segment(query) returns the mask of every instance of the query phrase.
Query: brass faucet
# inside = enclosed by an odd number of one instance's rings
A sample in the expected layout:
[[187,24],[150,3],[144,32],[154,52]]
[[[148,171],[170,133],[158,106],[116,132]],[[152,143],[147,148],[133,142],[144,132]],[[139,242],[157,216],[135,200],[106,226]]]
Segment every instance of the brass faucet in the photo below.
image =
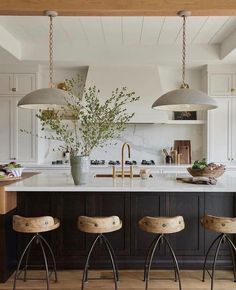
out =
[[124,152],[126,145],[128,149],[128,158],[130,158],[131,153],[130,155],[131,150],[130,149],[130,145],[128,143],[124,143],[122,147],[122,153],[121,168],[121,174],[122,176],[120,177],[124,178],[125,177],[124,166]]
[[130,167],[129,171],[125,171],[124,168],[124,154],[125,148],[127,145],[128,151],[128,157],[129,159],[131,155],[131,151],[130,146],[128,143],[124,143],[122,147],[122,151],[121,164],[121,171],[117,171],[114,165],[113,168],[113,178],[117,177],[118,176],[122,177],[123,178],[124,178],[126,174],[127,175],[131,178],[133,178],[133,167],[131,164]]

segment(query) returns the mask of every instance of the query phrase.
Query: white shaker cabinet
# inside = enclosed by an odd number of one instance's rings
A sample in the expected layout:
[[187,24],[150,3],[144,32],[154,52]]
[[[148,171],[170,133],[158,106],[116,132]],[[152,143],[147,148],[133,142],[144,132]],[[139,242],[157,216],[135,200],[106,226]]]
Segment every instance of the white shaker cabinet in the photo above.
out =
[[[13,160],[17,160],[17,162],[33,162],[37,160],[36,152],[37,147],[36,138],[36,125],[35,111],[19,108],[18,109],[17,104],[20,98],[18,97],[0,97],[0,120],[1,124],[0,129],[0,162],[8,162]],[[27,134],[19,130],[24,129],[32,134]]]
[[236,160],[236,115],[235,117],[236,109],[236,98],[232,97],[217,97],[216,99],[218,106],[218,108],[209,112],[208,125],[208,158],[210,162],[229,163],[233,164]]
[[[37,123],[35,115],[35,111],[19,108],[17,106],[18,101],[26,94],[30,92],[36,88],[36,74],[32,73],[12,74],[2,74],[0,76],[0,124],[1,122],[0,131],[0,162],[8,162],[15,159],[18,162],[37,162],[37,146],[36,133]],[[24,129],[32,134],[25,134],[19,130]]]
[[28,93],[35,89],[36,85],[36,74],[32,73],[0,73],[0,94],[1,96],[12,95],[23,95]]
[[12,132],[14,120],[13,122],[12,105],[12,103],[10,97],[1,97],[0,102],[0,154],[0,160],[9,160],[14,157],[13,154],[13,141],[12,143],[13,135],[13,130]]
[[209,95],[214,96],[236,96],[236,74],[228,73],[211,73],[209,76]]

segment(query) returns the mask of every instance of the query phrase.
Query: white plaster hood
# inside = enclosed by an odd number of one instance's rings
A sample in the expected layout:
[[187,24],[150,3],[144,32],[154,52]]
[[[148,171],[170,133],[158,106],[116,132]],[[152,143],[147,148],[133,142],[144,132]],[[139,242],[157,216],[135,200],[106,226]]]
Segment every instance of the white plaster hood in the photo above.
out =
[[131,123],[165,123],[168,118],[168,113],[155,110],[154,111],[151,107],[153,103],[157,98],[157,97],[162,95],[161,82],[158,67],[117,67],[111,66],[107,67],[101,66],[89,66],[86,82],[86,87],[96,85],[101,91],[100,95],[102,100],[104,100],[111,95],[111,92],[117,88],[127,87],[127,91],[134,91],[136,95],[141,97],[139,101],[131,104],[127,106],[128,112],[135,112],[135,116],[132,118]]

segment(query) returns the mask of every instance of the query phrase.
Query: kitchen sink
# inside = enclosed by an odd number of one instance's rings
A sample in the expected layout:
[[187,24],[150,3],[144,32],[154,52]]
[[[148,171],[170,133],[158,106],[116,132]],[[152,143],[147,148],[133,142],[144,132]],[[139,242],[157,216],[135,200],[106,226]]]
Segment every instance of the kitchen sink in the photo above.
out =
[[[111,174],[96,174],[95,177],[98,178],[113,178],[113,175]],[[140,174],[133,174],[133,178],[140,178]],[[129,174],[125,174],[124,178],[125,177],[126,178],[130,178],[130,175]],[[116,175],[116,178],[121,178],[121,174],[117,174],[119,175]],[[154,177],[151,175],[149,175],[149,177]]]

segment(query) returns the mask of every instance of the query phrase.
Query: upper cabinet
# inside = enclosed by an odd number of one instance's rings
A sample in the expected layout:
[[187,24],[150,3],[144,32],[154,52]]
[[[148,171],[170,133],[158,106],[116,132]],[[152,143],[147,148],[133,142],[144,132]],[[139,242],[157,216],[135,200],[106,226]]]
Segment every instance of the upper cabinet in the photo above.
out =
[[23,95],[28,93],[35,89],[36,85],[36,74],[32,73],[0,73],[0,95],[6,96],[7,95]]
[[236,96],[236,74],[226,73],[211,73],[209,76],[209,95],[216,96]]
[[[0,73],[0,123],[1,121],[0,132],[1,147],[0,154],[0,162],[8,162],[14,160],[18,162],[37,162],[37,142],[36,138],[37,128],[37,121],[35,115],[35,111],[27,109],[19,108],[17,106],[18,101],[26,94],[36,89],[36,73],[9,73]],[[30,133],[24,133],[20,130],[25,130]]]

